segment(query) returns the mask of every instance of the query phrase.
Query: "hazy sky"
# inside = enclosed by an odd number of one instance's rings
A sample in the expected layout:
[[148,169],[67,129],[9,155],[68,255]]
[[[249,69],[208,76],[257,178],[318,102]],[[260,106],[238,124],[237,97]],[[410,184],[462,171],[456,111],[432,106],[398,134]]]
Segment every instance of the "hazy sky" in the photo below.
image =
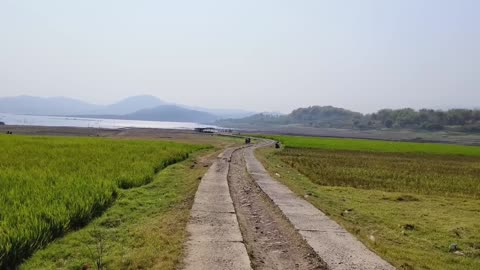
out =
[[296,0],[248,0],[156,1],[84,0],[80,1],[52,0],[0,0],[0,97],[24,94],[39,96],[67,96],[101,104],[113,102],[127,96],[139,94],[151,94],[171,102],[214,107],[232,107],[260,111],[288,111],[299,106],[316,105],[332,105],[367,112],[386,107],[405,107],[480,106],[480,1],[476,0]]

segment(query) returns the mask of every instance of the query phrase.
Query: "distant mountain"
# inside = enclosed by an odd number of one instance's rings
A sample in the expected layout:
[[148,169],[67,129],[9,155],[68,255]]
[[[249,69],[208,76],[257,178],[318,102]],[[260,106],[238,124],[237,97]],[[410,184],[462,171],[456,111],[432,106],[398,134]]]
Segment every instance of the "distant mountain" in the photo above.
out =
[[151,108],[167,104],[167,103],[153,96],[143,95],[137,96],[129,97],[111,105],[95,105],[74,99],[62,97],[55,97],[47,98],[28,96],[5,97],[0,99],[0,113],[26,114],[39,115],[90,115],[99,114],[120,115],[132,113],[144,109]]
[[271,116],[282,116],[286,114],[282,113],[273,111],[265,111],[267,112],[263,112],[260,114]]
[[156,97],[149,95],[140,95],[126,98],[116,103],[106,106],[98,111],[90,112],[93,114],[101,114],[118,115],[122,115],[132,113],[144,109],[154,108],[155,107],[168,104],[167,102],[163,101]]
[[286,125],[290,123],[288,116],[282,115],[274,115],[263,113],[252,115],[244,118],[236,119],[223,119],[216,121],[216,124],[222,126],[226,127],[243,128],[249,128],[264,127],[280,125]]
[[328,127],[343,128],[347,128],[351,127],[354,120],[362,118],[363,114],[345,109],[331,106],[311,106],[306,108],[300,108],[293,111],[288,115],[292,122],[315,127]]
[[164,121],[187,122],[211,123],[217,120],[225,118],[237,119],[252,115],[254,113],[248,111],[229,109],[212,109],[182,105],[178,105],[166,102],[156,97],[149,95],[141,95],[137,96],[129,97],[110,105],[96,105],[74,99],[62,97],[54,97],[48,98],[28,96],[5,97],[0,99],[0,113],[39,115],[73,116],[80,117],[118,119],[145,120],[150,121]]
[[310,107],[297,109],[286,115],[257,114],[252,116],[240,119],[226,119],[217,121],[216,125],[235,128],[247,128],[260,130],[271,128],[297,127],[330,128],[355,129],[406,129],[436,131],[443,130],[480,133],[480,110],[470,109],[459,109],[441,110],[425,109],[415,110],[411,108],[395,109],[381,109],[375,113],[367,114],[363,114],[340,108],[329,106],[312,106]]
[[218,120],[216,124],[227,127],[238,127],[242,128],[253,127],[264,127],[284,125],[298,125],[316,127],[351,127],[354,120],[363,116],[362,114],[344,109],[330,106],[312,106],[305,108],[300,108],[293,111],[289,115],[284,115],[276,113],[262,113],[239,119],[228,119]]
[[211,123],[219,119],[218,116],[205,112],[194,110],[187,109],[174,105],[164,105],[153,108],[140,110],[136,112],[122,116],[123,119],[139,120],[156,121],[188,122],[207,123]]
[[221,119],[237,119],[247,117],[256,114],[255,112],[248,111],[244,110],[228,109],[213,109],[195,106],[180,105],[180,103],[178,106],[188,109],[203,111],[217,116]]
[[123,115],[113,115],[109,114],[105,115],[100,114],[90,115],[84,115],[83,117],[110,119],[140,120],[145,121],[158,121],[181,122],[188,122],[203,123],[205,124],[212,123],[220,118],[215,115],[200,111],[187,109],[181,107],[176,105],[162,105],[153,108],[145,109],[140,110],[135,112]]
[[79,114],[98,110],[103,107],[99,105],[95,105],[74,99],[62,97],[55,97],[47,98],[28,96],[17,96],[15,97],[8,97],[0,98],[0,113],[26,114],[39,115],[56,115]]
[[[117,117],[135,113],[142,110],[155,108],[168,105],[172,106],[176,106],[175,111],[180,112],[179,107],[189,111],[194,111],[198,112],[208,120],[214,119],[233,118],[241,118],[253,115],[254,113],[242,110],[228,109],[211,109],[199,107],[176,104],[166,102],[154,96],[148,95],[141,95],[137,96],[129,97],[110,105],[96,105],[74,99],[62,97],[54,97],[48,98],[28,96],[5,97],[0,99],[0,113],[24,114],[37,115],[52,115],[67,116],[90,117],[106,116],[117,119]],[[204,113],[208,114],[208,118]]]

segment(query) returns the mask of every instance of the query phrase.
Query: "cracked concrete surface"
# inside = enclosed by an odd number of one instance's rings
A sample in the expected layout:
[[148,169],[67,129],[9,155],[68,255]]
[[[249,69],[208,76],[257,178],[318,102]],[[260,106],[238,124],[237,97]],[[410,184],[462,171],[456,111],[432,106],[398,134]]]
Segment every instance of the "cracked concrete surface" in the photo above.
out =
[[[244,241],[230,192],[228,180],[232,155],[238,148],[228,148],[221,154],[203,177],[196,194],[190,220],[187,229],[189,236],[185,245],[186,255],[184,262],[184,270],[222,269],[253,269]],[[263,141],[257,145],[243,148],[245,164],[248,173],[259,188],[273,203],[301,237],[327,265],[328,269],[340,270],[353,269],[384,269],[389,270],[395,268],[366,247],[352,235],[307,201],[297,196],[284,185],[273,179],[254,155],[254,150],[259,147],[271,146],[272,142],[268,141]],[[282,268],[271,265],[273,269]]]
[[186,228],[189,235],[186,245],[186,256],[184,262],[184,269],[193,270],[216,270],[236,270],[251,269],[250,262],[239,227],[232,200],[230,196],[227,178],[229,168],[229,164],[234,148],[228,148],[222,153],[212,165],[202,179],[196,194],[191,213],[190,221]]
[[240,150],[233,153],[228,177],[230,192],[234,205],[245,245],[250,258],[253,269],[260,270],[302,270],[327,269],[325,264],[284,216],[278,208],[272,202],[258,186],[247,172],[243,156],[245,150]]
[[255,148],[269,146],[273,142],[264,142],[254,148],[249,148],[245,150],[245,158],[247,170],[265,194],[278,206],[285,216],[292,224],[298,232],[316,252],[320,258],[326,262],[329,269],[339,270],[356,269],[395,269],[394,267],[366,247],[352,235],[322,212],[303,199],[298,197],[284,185],[270,177],[270,176],[261,163],[255,158],[254,153]]

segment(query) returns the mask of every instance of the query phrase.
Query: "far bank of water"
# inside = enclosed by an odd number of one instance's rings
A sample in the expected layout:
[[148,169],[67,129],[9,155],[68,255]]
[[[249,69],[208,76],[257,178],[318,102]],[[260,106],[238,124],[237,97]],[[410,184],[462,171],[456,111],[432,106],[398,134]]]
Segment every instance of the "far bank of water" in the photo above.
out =
[[101,128],[108,128],[112,129],[121,128],[149,128],[172,129],[183,129],[192,130],[196,128],[209,127],[219,128],[211,125],[189,122],[176,122],[154,121],[127,120],[115,119],[86,118],[78,117],[50,116],[19,115],[11,114],[0,114],[0,122],[4,122],[7,125],[17,125],[40,126],[55,126],[78,127]]

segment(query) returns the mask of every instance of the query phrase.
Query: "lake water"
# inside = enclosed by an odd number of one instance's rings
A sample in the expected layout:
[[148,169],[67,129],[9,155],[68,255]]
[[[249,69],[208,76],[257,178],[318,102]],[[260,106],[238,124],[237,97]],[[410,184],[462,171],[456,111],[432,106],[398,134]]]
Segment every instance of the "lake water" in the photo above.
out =
[[56,126],[79,127],[106,128],[112,129],[121,128],[151,128],[174,129],[182,129],[193,130],[194,128],[205,127],[210,127],[219,128],[215,126],[186,122],[171,122],[149,121],[128,120],[108,119],[87,118],[75,117],[49,116],[18,115],[10,114],[0,114],[0,122],[3,122],[8,125],[19,125],[42,126]]

